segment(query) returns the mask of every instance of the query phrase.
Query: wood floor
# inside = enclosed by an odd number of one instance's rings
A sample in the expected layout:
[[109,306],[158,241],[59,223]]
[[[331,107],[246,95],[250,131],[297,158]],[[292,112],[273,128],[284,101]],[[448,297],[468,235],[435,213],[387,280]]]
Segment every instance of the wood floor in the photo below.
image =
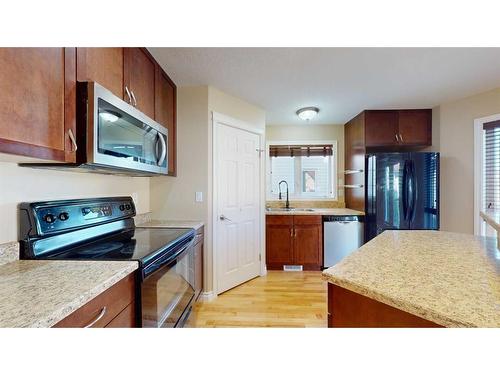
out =
[[327,327],[327,283],[321,279],[321,272],[311,271],[297,272],[269,271],[265,277],[259,277],[219,295],[215,300],[208,302],[199,302],[195,305],[187,326],[194,327]]

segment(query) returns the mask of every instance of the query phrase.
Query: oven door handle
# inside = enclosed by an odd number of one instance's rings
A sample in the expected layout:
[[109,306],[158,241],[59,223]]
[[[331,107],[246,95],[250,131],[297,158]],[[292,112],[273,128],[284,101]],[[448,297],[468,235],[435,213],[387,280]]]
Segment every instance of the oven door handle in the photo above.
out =
[[142,272],[142,276],[143,280],[155,272],[162,267],[171,263],[188,249],[192,247],[194,243],[196,237],[193,235],[189,242],[184,245],[177,251],[173,254],[167,257],[158,259],[154,262],[145,268],[144,268]]

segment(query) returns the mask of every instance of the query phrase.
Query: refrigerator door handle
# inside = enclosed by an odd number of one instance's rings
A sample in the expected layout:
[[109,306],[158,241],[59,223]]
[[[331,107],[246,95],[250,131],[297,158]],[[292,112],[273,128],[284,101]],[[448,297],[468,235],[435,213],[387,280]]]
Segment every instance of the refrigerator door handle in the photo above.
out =
[[408,167],[409,161],[405,159],[403,170],[402,191],[402,196],[403,214],[404,220],[407,221],[408,219],[408,198],[409,174]]
[[414,213],[415,209],[416,193],[415,169],[414,163],[415,162],[411,161],[409,167],[409,172],[410,178],[408,186],[409,208],[408,217],[408,221],[412,221]]

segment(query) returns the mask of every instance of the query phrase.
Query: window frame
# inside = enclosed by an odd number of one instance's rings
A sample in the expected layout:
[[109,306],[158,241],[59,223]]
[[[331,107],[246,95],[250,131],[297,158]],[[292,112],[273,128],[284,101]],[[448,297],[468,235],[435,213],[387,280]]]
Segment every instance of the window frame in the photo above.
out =
[[483,125],[486,123],[500,120],[500,114],[497,114],[489,116],[475,119],[474,122],[474,234],[478,236],[484,236],[487,230],[486,225],[479,213],[483,210],[484,204],[484,193],[483,180],[484,162],[483,158],[484,154],[484,149],[483,145],[484,139],[484,134]]
[[338,140],[306,141],[274,141],[270,140],[266,142],[266,198],[267,201],[279,201],[278,194],[272,194],[271,189],[271,158],[269,155],[270,146],[293,145],[326,145],[324,144],[332,145],[332,161],[330,167],[330,180],[332,191],[331,197],[304,197],[295,195],[290,195],[290,200],[311,201],[337,201],[339,196],[338,187]]

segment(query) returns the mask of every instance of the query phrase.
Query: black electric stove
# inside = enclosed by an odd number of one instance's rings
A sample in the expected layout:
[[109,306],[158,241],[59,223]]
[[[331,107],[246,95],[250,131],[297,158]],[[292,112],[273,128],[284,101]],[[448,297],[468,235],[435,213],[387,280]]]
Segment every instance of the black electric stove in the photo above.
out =
[[194,253],[193,245],[195,234],[194,229],[176,228],[135,228],[134,218],[136,212],[133,200],[129,197],[104,198],[25,203],[20,204],[20,246],[22,259],[115,261],[120,260],[135,261],[139,262],[138,283],[142,286],[138,291],[141,304],[138,308],[140,315],[137,320],[142,326],[159,327],[169,327],[180,326],[186,318],[195,296]]

